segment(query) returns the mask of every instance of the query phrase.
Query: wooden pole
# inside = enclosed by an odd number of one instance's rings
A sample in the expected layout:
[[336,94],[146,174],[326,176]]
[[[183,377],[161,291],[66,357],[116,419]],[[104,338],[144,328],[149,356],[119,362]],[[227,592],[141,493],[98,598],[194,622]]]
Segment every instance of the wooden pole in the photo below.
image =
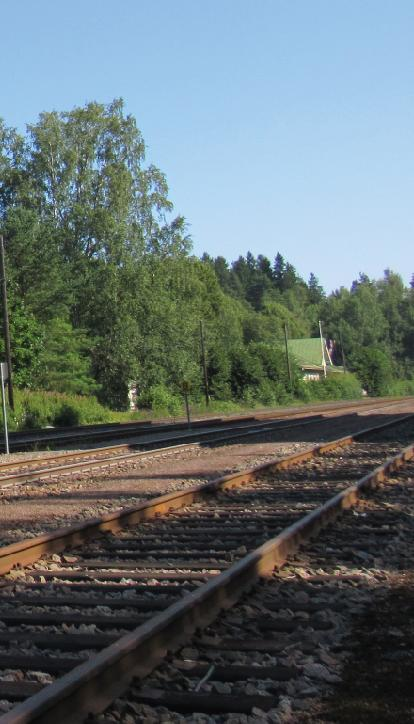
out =
[[286,360],[287,368],[289,381],[291,389],[291,391],[293,386],[292,383],[292,377],[290,361],[288,349],[288,334],[287,325],[285,322],[284,327],[285,346]]
[[2,409],[4,432],[5,450],[6,454],[9,454],[9,444],[8,433],[7,416],[7,412],[5,398],[5,372],[4,368],[7,367],[6,363],[0,363],[1,387]]
[[184,389],[183,396],[184,394],[185,405],[187,420],[188,429],[191,429],[191,423],[190,412],[188,396],[188,391]]
[[204,381],[204,387],[206,406],[209,406],[210,399],[209,390],[208,380],[207,367],[205,347],[204,332],[203,323],[200,319],[200,336],[201,354],[203,371]]
[[2,293],[3,323],[3,330],[5,350],[5,356],[8,367],[8,395],[10,408],[14,411],[14,400],[12,380],[11,349],[10,338],[9,319],[8,312],[7,291],[5,265],[5,259],[4,250],[3,235],[0,235],[0,273]]
[[341,352],[343,367],[344,375],[346,372],[346,361],[343,343],[342,332],[342,328],[340,325],[339,332],[340,342],[341,348]]

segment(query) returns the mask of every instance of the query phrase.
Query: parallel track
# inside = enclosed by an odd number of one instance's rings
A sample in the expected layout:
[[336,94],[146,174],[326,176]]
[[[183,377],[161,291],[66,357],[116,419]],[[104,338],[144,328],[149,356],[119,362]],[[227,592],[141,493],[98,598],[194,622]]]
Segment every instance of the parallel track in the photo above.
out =
[[[320,415],[307,415],[303,418],[294,417],[293,421],[287,423],[282,420],[273,420],[257,422],[257,420],[229,423],[225,426],[213,429],[182,432],[179,438],[170,435],[140,442],[131,442],[103,447],[59,453],[42,457],[27,458],[0,463],[0,490],[4,490],[24,483],[50,479],[55,480],[82,472],[109,468],[123,462],[131,462],[149,455],[154,457],[194,450],[203,445],[216,445],[244,440],[275,431],[282,432],[300,427],[313,426],[325,423],[327,417]],[[392,407],[395,403],[386,402],[372,408],[373,412]],[[330,409],[329,417],[336,417]],[[182,442],[175,442],[178,438]]]
[[[10,433],[9,438],[10,449],[14,451],[53,446],[57,447],[101,441],[161,434],[168,435],[187,431],[187,423],[183,421],[173,422],[156,422],[139,421],[126,423],[88,425],[76,427],[56,428],[47,428]],[[192,429],[222,427],[238,423],[242,425],[260,421],[301,417],[307,415],[339,410],[362,410],[368,407],[386,406],[402,402],[404,398],[371,398],[352,402],[319,403],[298,408],[278,409],[267,411],[258,412],[253,415],[235,415],[225,418],[221,417],[217,418],[212,417],[198,418],[191,422]],[[0,450],[5,449],[0,439]]]
[[312,416],[289,424],[282,424],[278,421],[266,423],[255,422],[241,426],[235,425],[208,431],[190,432],[181,436],[186,442],[171,444],[171,437],[159,438],[153,442],[129,443],[58,454],[0,463],[0,491],[24,483],[41,479],[57,479],[83,471],[91,471],[108,468],[123,462],[133,462],[140,458],[161,456],[194,450],[202,446],[224,444],[264,434],[277,430],[282,431],[325,422],[324,418]]
[[[90,711],[98,711],[123,689],[133,674],[147,674],[164,655],[166,648],[174,648],[195,628],[210,622],[221,608],[233,604],[246,587],[284,561],[290,551],[359,497],[359,490],[383,478],[385,470],[370,472],[390,450],[389,442],[373,446],[364,442],[361,432],[253,470],[228,476],[183,492],[166,495],[119,514],[110,514],[97,521],[0,549],[0,570],[5,573],[15,567],[38,561],[30,570],[5,577],[0,600],[0,619],[9,629],[0,632],[0,667],[26,672],[17,687],[13,681],[1,681],[0,697],[11,702],[30,697],[0,719],[1,723],[79,721]],[[68,553],[39,563],[39,557],[83,543]],[[391,470],[413,454],[411,448],[385,469]],[[357,486],[343,490],[361,470],[367,473]],[[33,679],[33,670],[44,672],[44,682]],[[49,687],[41,688],[58,674],[64,675]]]

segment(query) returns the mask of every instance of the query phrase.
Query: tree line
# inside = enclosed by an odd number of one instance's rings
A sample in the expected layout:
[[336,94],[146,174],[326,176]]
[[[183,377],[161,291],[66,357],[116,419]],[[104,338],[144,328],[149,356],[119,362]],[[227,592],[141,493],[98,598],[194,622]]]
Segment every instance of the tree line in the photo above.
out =
[[318,335],[318,319],[322,319],[326,336],[342,341],[348,370],[354,371],[369,392],[385,392],[392,379],[412,378],[414,366],[414,286],[406,288],[398,275],[387,270],[381,280],[372,280],[362,274],[350,289],[342,288],[327,296],[313,272],[305,282],[279,252],[273,260],[248,253],[230,264],[222,257],[194,257],[184,217],[174,214],[164,173],[146,161],[144,141],[133,116],[125,114],[121,99],[108,104],[90,103],[67,112],[45,112],[21,134],[0,120],[0,232],[5,238],[14,377],[17,386],[96,395],[113,409],[126,406],[128,383],[136,380],[140,405],[152,406],[157,399],[174,400],[186,383],[195,397],[202,396],[202,381],[199,324],[202,319],[205,330],[208,384],[211,395],[217,399],[275,403],[304,390],[298,371],[289,382],[282,344],[285,324],[293,338]]

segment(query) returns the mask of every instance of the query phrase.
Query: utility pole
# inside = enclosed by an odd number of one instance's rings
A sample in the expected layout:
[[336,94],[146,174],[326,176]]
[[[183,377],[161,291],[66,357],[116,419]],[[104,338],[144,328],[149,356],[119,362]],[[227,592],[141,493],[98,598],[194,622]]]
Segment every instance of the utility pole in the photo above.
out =
[[6,362],[8,366],[8,380],[7,378],[9,403],[11,409],[14,410],[14,401],[12,379],[11,352],[9,323],[6,280],[3,235],[0,235],[0,272],[2,295],[3,321],[3,331],[5,351]]
[[5,397],[5,383],[7,380],[8,375],[7,372],[7,363],[2,362],[0,365],[1,389],[2,412],[3,420],[4,434],[5,450],[6,454],[9,454],[9,439],[8,434],[7,413]]
[[287,325],[285,322],[284,326],[285,348],[286,358],[287,368],[290,386],[292,391],[292,377],[290,361],[288,349],[288,336]]
[[205,394],[206,406],[209,406],[210,399],[209,390],[206,358],[205,347],[204,332],[203,323],[200,319],[200,335],[201,355],[203,371],[204,381],[204,390]]
[[182,388],[185,404],[185,405],[187,420],[188,429],[191,429],[191,421],[190,414],[189,401],[188,397],[190,390],[190,385],[188,381],[189,380],[183,380],[182,384]]
[[342,328],[340,325],[339,330],[340,343],[341,347],[341,352],[343,367],[344,375],[346,372],[346,361],[343,343],[342,332]]

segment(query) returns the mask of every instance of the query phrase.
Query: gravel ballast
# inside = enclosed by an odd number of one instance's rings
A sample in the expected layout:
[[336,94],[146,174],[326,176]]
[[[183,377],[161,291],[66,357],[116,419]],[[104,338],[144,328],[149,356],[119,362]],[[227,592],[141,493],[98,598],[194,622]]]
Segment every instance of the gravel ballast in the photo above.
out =
[[72,522],[82,521],[124,507],[134,505],[150,497],[164,493],[185,488],[233,472],[294,453],[311,445],[389,420],[391,415],[414,413],[414,401],[405,401],[393,406],[383,413],[367,410],[358,415],[342,415],[328,418],[314,427],[310,426],[263,434],[242,443],[209,448],[204,446],[191,451],[170,453],[155,457],[148,456],[133,462],[122,462],[110,469],[92,473],[85,472],[54,480],[47,480],[29,483],[0,491],[0,545],[54,530]]

